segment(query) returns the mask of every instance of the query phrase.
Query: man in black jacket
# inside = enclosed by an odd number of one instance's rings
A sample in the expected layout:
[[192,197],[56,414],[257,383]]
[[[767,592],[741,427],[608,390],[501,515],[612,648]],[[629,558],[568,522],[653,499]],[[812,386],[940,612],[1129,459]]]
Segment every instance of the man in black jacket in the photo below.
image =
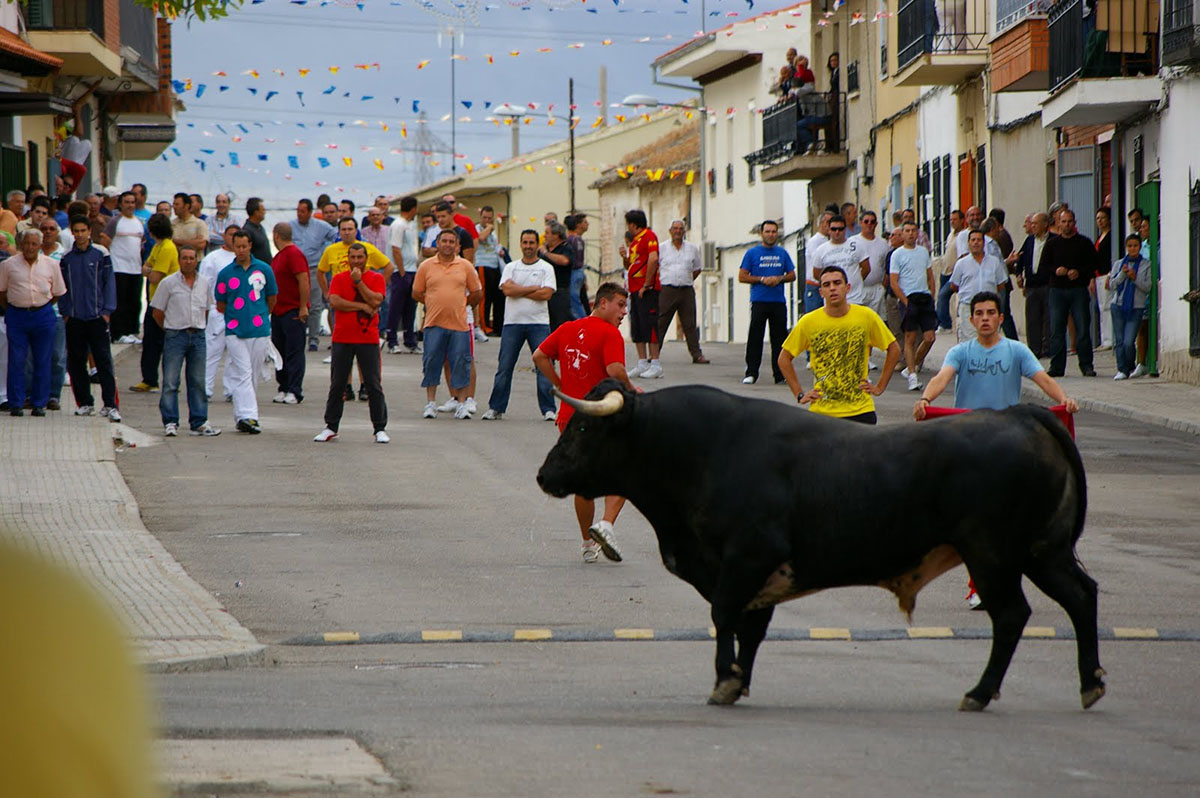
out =
[[1048,307],[1049,285],[1049,274],[1039,274],[1039,266],[1044,261],[1045,244],[1059,236],[1049,231],[1050,220],[1047,214],[1041,212],[1032,215],[1030,222],[1030,232],[1019,249],[1011,254],[1008,259],[1010,266],[1015,264],[1025,300],[1025,326],[1028,345],[1037,357],[1042,358],[1048,356],[1050,332]]
[[1046,242],[1037,274],[1048,276],[1049,285],[1050,337],[1050,377],[1064,376],[1067,355],[1066,330],[1068,313],[1074,322],[1076,351],[1082,376],[1097,376],[1093,366],[1093,349],[1090,334],[1090,286],[1096,275],[1097,255],[1093,241],[1077,232],[1074,211],[1064,210],[1059,213],[1060,236]]

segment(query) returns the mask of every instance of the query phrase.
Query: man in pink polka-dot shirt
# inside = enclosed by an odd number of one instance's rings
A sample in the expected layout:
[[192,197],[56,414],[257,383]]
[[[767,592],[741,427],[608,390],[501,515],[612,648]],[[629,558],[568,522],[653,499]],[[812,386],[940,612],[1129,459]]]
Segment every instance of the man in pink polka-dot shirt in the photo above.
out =
[[273,271],[269,265],[251,256],[251,237],[243,231],[233,235],[234,261],[218,273],[215,292],[217,310],[225,316],[227,358],[226,377],[232,394],[234,417],[238,431],[251,434],[259,434],[258,409],[255,388],[264,363],[270,352],[270,318],[278,290]]

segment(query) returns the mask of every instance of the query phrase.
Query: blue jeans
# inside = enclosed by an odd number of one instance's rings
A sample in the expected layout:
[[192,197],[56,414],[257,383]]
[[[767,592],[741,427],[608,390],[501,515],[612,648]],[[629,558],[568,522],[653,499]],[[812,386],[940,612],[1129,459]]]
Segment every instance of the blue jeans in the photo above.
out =
[[426,326],[424,330],[423,371],[422,387],[430,387],[440,385],[443,366],[448,360],[450,364],[450,390],[457,390],[467,387],[470,378],[471,350],[470,332],[453,330],[435,326]]
[[[511,392],[512,375],[523,345],[527,344],[531,353],[547,338],[550,332],[549,324],[520,324],[506,323],[502,329],[497,371],[494,378],[493,389],[488,402],[490,408],[498,413],[506,412]],[[537,397],[539,409],[543,415],[548,411],[553,412],[555,408],[549,380],[538,371],[537,376]]]
[[1145,308],[1135,308],[1126,313],[1115,302],[1111,308],[1111,313],[1113,325],[1113,347],[1116,358],[1118,371],[1128,375],[1136,368],[1136,342],[1138,331],[1145,314]]
[[205,386],[206,353],[205,334],[203,329],[189,330],[165,330],[162,358],[163,382],[159,405],[163,425],[179,422],[178,396],[180,385],[181,368],[186,360],[186,379],[189,416],[189,428],[194,430],[203,426],[207,422],[208,401]]
[[[33,408],[45,408],[50,396],[50,380],[52,352],[56,333],[56,316],[48,303],[37,310],[28,310],[9,305],[5,315],[8,343],[7,384],[8,400],[13,409],[22,409],[28,397]],[[26,382],[27,361],[32,354],[33,366],[30,382]]]
[[829,124],[830,116],[807,116],[799,119],[796,124],[796,140],[797,144],[796,153],[801,154],[805,153],[815,140],[816,135],[812,128]]
[[937,306],[936,306],[939,328],[949,330],[953,328],[953,324],[950,312],[950,302],[953,291],[950,288],[950,275],[941,274],[940,277],[940,286],[937,298]]
[[1090,293],[1087,287],[1057,288],[1052,286],[1049,291],[1050,333],[1050,353],[1051,361],[1049,371],[1053,374],[1061,374],[1065,372],[1067,351],[1066,336],[1067,319],[1068,313],[1074,322],[1076,349],[1081,372],[1093,371],[1093,352],[1090,334]]
[[804,293],[804,311],[806,314],[823,307],[823,300],[819,293],[819,286],[810,285],[806,283]]
[[[56,316],[56,327],[51,354],[50,377],[50,388],[49,399],[59,400],[65,379],[66,369],[66,353],[65,322],[61,317]],[[32,353],[27,363],[26,374],[27,385],[32,385],[33,365]]]
[[584,308],[581,297],[581,289],[587,277],[583,268],[572,269],[570,280],[570,305],[573,318],[577,320],[582,318],[587,315]]

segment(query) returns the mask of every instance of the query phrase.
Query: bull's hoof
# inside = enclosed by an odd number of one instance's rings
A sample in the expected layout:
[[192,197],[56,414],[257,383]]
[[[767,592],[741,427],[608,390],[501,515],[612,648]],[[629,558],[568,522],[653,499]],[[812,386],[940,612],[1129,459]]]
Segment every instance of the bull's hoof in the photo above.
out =
[[1090,708],[1104,696],[1106,692],[1105,684],[1101,684],[1097,686],[1081,692],[1081,701],[1082,707],[1085,711]]
[[970,712],[982,712],[986,707],[988,703],[979,700],[968,695],[963,698],[958,708],[959,711]]
[[742,680],[736,677],[732,677],[718,682],[708,700],[708,704],[713,705],[732,705],[742,696]]

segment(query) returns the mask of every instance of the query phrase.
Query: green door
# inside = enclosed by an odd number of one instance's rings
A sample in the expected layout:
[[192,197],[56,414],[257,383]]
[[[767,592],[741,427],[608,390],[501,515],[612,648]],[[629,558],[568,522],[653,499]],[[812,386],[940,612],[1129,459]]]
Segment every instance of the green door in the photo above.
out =
[[1150,234],[1149,247],[1152,275],[1151,290],[1147,307],[1148,333],[1146,360],[1145,365],[1151,376],[1158,377],[1159,331],[1159,308],[1160,304],[1159,289],[1160,268],[1159,207],[1160,181],[1150,181],[1139,185],[1135,189],[1135,205],[1143,210],[1150,223]]

